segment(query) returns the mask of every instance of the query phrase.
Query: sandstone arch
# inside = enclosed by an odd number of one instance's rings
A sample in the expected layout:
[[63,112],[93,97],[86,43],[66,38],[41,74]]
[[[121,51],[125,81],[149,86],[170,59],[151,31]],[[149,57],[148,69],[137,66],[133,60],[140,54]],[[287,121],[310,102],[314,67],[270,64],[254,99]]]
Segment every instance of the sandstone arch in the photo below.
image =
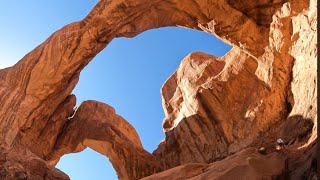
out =
[[[200,74],[201,86],[204,90],[197,92],[195,97],[199,97],[200,105],[194,108],[196,116],[200,114],[200,119],[219,125],[223,129],[216,139],[220,140],[222,136],[226,136],[225,144],[222,151],[227,156],[253,144],[258,134],[262,135],[276,123],[293,115],[299,114],[314,121],[313,132],[308,142],[304,142],[306,147],[316,139],[317,119],[315,102],[316,94],[316,78],[315,74],[316,52],[316,1],[267,1],[243,2],[231,0],[226,1],[194,0],[165,0],[148,1],[144,0],[101,0],[84,20],[67,25],[52,35],[47,40],[25,56],[22,60],[12,67],[0,71],[0,102],[2,106],[0,110],[0,136],[1,148],[6,149],[10,152],[15,152],[22,148],[47,161],[56,160],[64,153],[83,149],[82,143],[104,153],[100,149],[94,146],[89,139],[98,139],[91,134],[86,134],[79,142],[75,141],[70,149],[61,149],[61,143],[69,141],[62,138],[72,137],[64,134],[71,133],[72,125],[77,126],[77,121],[68,122],[73,117],[77,117],[79,121],[89,121],[78,114],[74,115],[75,97],[70,94],[78,80],[80,71],[115,37],[132,37],[148,29],[169,26],[181,26],[205,31],[214,34],[235,47],[230,53],[217,60],[226,62],[226,66],[218,71],[219,76],[208,69],[208,74]],[[191,157],[186,157],[184,150],[170,162],[164,152],[172,151],[176,148],[165,142],[178,141],[180,135],[175,135],[186,129],[187,121],[180,118],[175,118],[181,111],[175,102],[169,102],[166,107],[176,108],[174,112],[170,110],[164,127],[175,136],[168,135],[166,140],[153,155],[146,153],[141,147],[137,147],[137,154],[129,154],[133,157],[141,156],[149,159],[145,162],[132,161],[143,167],[150,162],[155,166],[140,175],[135,172],[140,168],[128,171],[127,167],[119,166],[118,172],[120,177],[127,178],[139,178],[172,167],[191,162],[208,163],[220,159],[209,152],[190,149]],[[244,78],[231,81],[247,83],[246,79],[252,79],[259,88],[244,93],[257,93],[258,98],[244,105],[236,105],[235,113],[241,117],[227,121],[230,117],[218,111],[231,101],[237,98],[230,90],[227,102],[223,102],[221,106],[211,106],[219,101],[214,92],[228,87],[223,82],[236,77],[244,71]],[[217,102],[208,102],[204,99],[209,96],[216,98]],[[247,129],[252,128],[256,134],[250,134]],[[99,141],[109,142],[112,140],[98,138]],[[310,71],[300,71],[304,67],[309,67]],[[173,96],[169,96],[164,102],[170,101]],[[209,61],[205,60],[195,66],[201,65]],[[202,141],[200,145],[212,145]],[[202,82],[203,77],[211,80]],[[177,86],[173,86],[174,89],[183,90]],[[308,78],[306,85],[301,82]],[[45,141],[47,137],[51,137],[49,141]],[[211,84],[222,85],[216,87]],[[118,156],[119,160],[125,156]],[[212,134],[209,129],[206,133]],[[240,125],[235,125],[238,120]],[[237,89],[242,90],[240,85]],[[179,129],[178,125],[184,128]]]
[[[36,117],[48,117],[66,97],[70,94],[78,79],[79,74],[82,68],[115,37],[131,37],[143,31],[148,29],[166,26],[182,26],[200,29],[206,27],[214,33],[223,37],[230,36],[230,42],[246,44],[248,48],[242,47],[252,53],[261,53],[261,50],[251,50],[250,48],[264,49],[263,47],[257,48],[256,44],[263,45],[266,41],[267,34],[249,18],[245,16],[238,11],[234,11],[228,3],[223,1],[219,2],[195,1],[178,2],[174,1],[158,1],[146,3],[145,1],[100,1],[83,21],[73,23],[64,27],[55,33],[42,44],[28,54],[19,62],[13,67],[22,71],[16,72],[10,68],[2,72],[2,81],[5,86],[1,92],[6,95],[5,89],[10,88],[15,90],[8,96],[4,96],[2,112],[6,112],[7,108],[19,109],[21,116],[15,117],[15,113],[3,113],[5,121],[1,121],[2,130],[7,133],[0,133],[5,141],[7,145],[11,145],[20,128],[25,129],[29,128]],[[230,11],[230,21],[226,20],[221,14],[226,12],[222,11],[213,12],[222,7]],[[248,37],[242,38],[238,35],[237,31],[245,31],[255,37]],[[187,2],[199,4],[195,7],[184,6]],[[13,104],[16,102],[9,99],[24,99],[19,104]],[[12,82],[5,78],[18,77]],[[143,18],[154,19],[156,21],[147,21]],[[203,10],[198,8],[202,6],[208,6]],[[20,76],[16,73],[26,74],[24,76]],[[156,11],[150,6],[160,10]],[[213,19],[217,25],[212,24]],[[164,6],[164,11],[159,7]],[[214,27],[220,30],[214,31]],[[23,90],[25,93],[18,93]],[[135,9],[139,10],[139,12],[133,10]],[[25,82],[20,85],[19,82]],[[205,10],[209,12],[201,12]]]
[[148,175],[153,174],[161,170],[159,161],[148,152],[143,149],[140,139],[134,128],[125,120],[121,116],[117,115],[112,107],[102,103],[94,101],[85,101],[80,105],[72,119],[65,126],[63,132],[59,135],[61,136],[54,146],[54,150],[44,158],[51,164],[55,164],[64,154],[81,151],[88,147],[108,157],[116,171],[120,179],[139,179]]

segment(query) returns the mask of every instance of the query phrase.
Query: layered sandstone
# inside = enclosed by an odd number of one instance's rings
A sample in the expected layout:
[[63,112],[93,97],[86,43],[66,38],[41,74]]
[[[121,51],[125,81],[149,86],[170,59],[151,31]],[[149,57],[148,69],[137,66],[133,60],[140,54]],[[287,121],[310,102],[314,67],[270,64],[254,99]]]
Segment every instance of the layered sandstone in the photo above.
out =
[[[193,0],[169,1],[125,0],[101,0],[84,20],[67,25],[50,36],[47,40],[25,56],[15,66],[0,70],[0,178],[5,179],[68,179],[66,175],[54,168],[60,157],[67,153],[78,152],[89,147],[108,157],[116,170],[120,179],[138,179],[154,174],[151,179],[172,178],[231,178],[236,176],[244,178],[249,176],[258,179],[266,177],[291,178],[312,178],[314,174],[315,141],[317,137],[316,72],[317,44],[317,4],[315,0],[291,1],[238,1],[234,0],[220,1]],[[135,129],[108,105],[95,101],[86,101],[75,109],[76,99],[71,93],[78,81],[80,72],[114,37],[132,37],[146,30],[166,26],[180,26],[205,31],[232,45],[233,49],[220,59],[201,52],[192,53],[184,59],[175,73],[167,80],[162,89],[163,105],[166,116],[162,124],[167,137],[152,154],[144,150]],[[274,142],[281,137],[287,145],[286,152],[274,153]],[[270,154],[265,156],[255,153],[253,147],[265,146]],[[268,164],[268,169],[260,169],[263,163]],[[232,167],[225,166],[234,163]],[[186,173],[176,174],[182,171]]]
[[169,170],[143,178],[143,180],[164,179],[176,180],[185,179],[195,180],[198,179],[227,180],[240,179],[252,180],[263,179],[271,179],[273,178],[284,179],[287,177],[285,173],[285,157],[278,153],[273,153],[266,156],[261,154],[257,153],[256,149],[252,148],[247,148],[249,149],[243,150],[236,154],[226,158],[224,160],[215,162],[210,164],[201,164],[191,163],[173,168]]

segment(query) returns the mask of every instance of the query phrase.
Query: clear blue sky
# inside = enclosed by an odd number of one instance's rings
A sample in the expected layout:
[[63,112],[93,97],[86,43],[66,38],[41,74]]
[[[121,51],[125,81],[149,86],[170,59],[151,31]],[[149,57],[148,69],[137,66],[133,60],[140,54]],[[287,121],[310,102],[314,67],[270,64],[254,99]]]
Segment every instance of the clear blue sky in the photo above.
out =
[[[162,122],[164,115],[162,108],[160,89],[164,82],[176,69],[184,57],[193,51],[202,51],[220,57],[230,50],[230,46],[225,44],[213,36],[203,32],[181,28],[161,28],[154,30],[147,31],[131,39],[123,38],[114,39],[81,73],[80,80],[73,93],[77,95],[77,104],[89,99],[101,101],[114,107],[118,113],[133,125],[137,131],[146,150],[152,152],[164,137],[162,129]],[[85,0],[81,1],[71,0],[42,1],[38,0],[28,1],[11,0],[11,1],[0,0],[0,68],[11,66],[48,37],[55,31],[70,22],[81,20],[94,6],[99,0]],[[106,179],[110,180],[117,179],[115,172],[107,158],[89,149],[87,149],[80,153],[65,155],[58,164],[57,167],[68,174],[72,180],[95,180]]]

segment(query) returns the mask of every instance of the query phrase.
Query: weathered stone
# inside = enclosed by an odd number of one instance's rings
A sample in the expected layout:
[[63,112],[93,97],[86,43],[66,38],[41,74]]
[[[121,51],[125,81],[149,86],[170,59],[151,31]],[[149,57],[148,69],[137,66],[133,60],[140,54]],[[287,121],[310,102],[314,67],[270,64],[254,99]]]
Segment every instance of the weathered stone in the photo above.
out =
[[63,131],[59,134],[59,138],[54,147],[53,151],[44,158],[50,164],[55,165],[63,155],[73,152],[79,152],[88,147],[108,157],[113,166],[117,172],[119,179],[138,179],[152,174],[161,170],[159,161],[149,153],[143,149],[140,139],[134,128],[120,116],[116,114],[113,108],[105,104],[94,101],[85,101],[80,105],[72,119],[69,120],[65,126]]
[[192,163],[176,167],[148,177],[142,179],[145,180],[169,179],[171,180],[188,179],[193,180],[202,179],[223,180],[244,179],[248,180],[269,179],[285,179],[286,177],[285,171],[286,167],[285,157],[278,153],[273,153],[265,156],[258,153],[256,149],[252,148],[248,148],[237,153],[220,161],[215,162],[210,164],[196,164]]
[[[64,153],[78,152],[89,147],[108,157],[116,170],[120,179],[139,179],[170,168],[174,168],[153,177],[188,178],[202,179],[206,177],[233,178],[237,175],[249,176],[258,179],[264,176],[267,171],[261,170],[260,165],[267,163],[271,174],[281,177],[282,172],[287,170],[289,178],[312,178],[315,172],[314,153],[315,141],[317,137],[317,107],[316,103],[317,91],[316,65],[317,59],[317,4],[316,0],[290,1],[275,0],[271,1],[239,1],[235,0],[219,1],[195,0],[157,0],[153,1],[143,0],[100,0],[87,17],[80,21],[67,25],[50,36],[47,40],[25,56],[15,66],[0,70],[0,179],[69,179],[66,175],[53,167]],[[162,89],[163,105],[166,116],[162,125],[167,137],[152,154],[144,150],[138,135],[132,126],[121,117],[108,105],[94,101],[86,101],[75,111],[75,96],[70,95],[78,81],[80,72],[114,37],[132,37],[146,30],[166,26],[180,26],[205,31],[216,36],[235,47],[221,59],[200,52],[192,53],[184,59],[175,73],[167,80]],[[287,144],[281,153],[288,158],[288,169],[283,170],[283,158],[273,154],[274,144],[278,138],[282,138]],[[266,156],[256,153],[252,155],[243,155],[241,150],[252,146],[257,147],[266,147]],[[227,167],[217,176],[216,169]],[[225,167],[235,161],[236,166]],[[185,173],[175,174],[179,169]],[[307,161],[304,167],[299,166]]]

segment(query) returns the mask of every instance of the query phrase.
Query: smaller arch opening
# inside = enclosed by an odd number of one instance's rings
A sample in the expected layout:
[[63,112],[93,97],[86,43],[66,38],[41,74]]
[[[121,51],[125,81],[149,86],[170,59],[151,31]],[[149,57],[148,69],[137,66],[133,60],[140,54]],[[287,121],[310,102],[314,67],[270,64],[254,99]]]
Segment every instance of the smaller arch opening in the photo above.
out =
[[108,158],[95,151],[90,148],[86,148],[86,149],[78,153],[72,153],[64,155],[60,160],[56,166],[56,168],[60,169],[70,177],[70,179],[75,180],[98,179],[116,180],[119,178],[118,177],[113,167]]

